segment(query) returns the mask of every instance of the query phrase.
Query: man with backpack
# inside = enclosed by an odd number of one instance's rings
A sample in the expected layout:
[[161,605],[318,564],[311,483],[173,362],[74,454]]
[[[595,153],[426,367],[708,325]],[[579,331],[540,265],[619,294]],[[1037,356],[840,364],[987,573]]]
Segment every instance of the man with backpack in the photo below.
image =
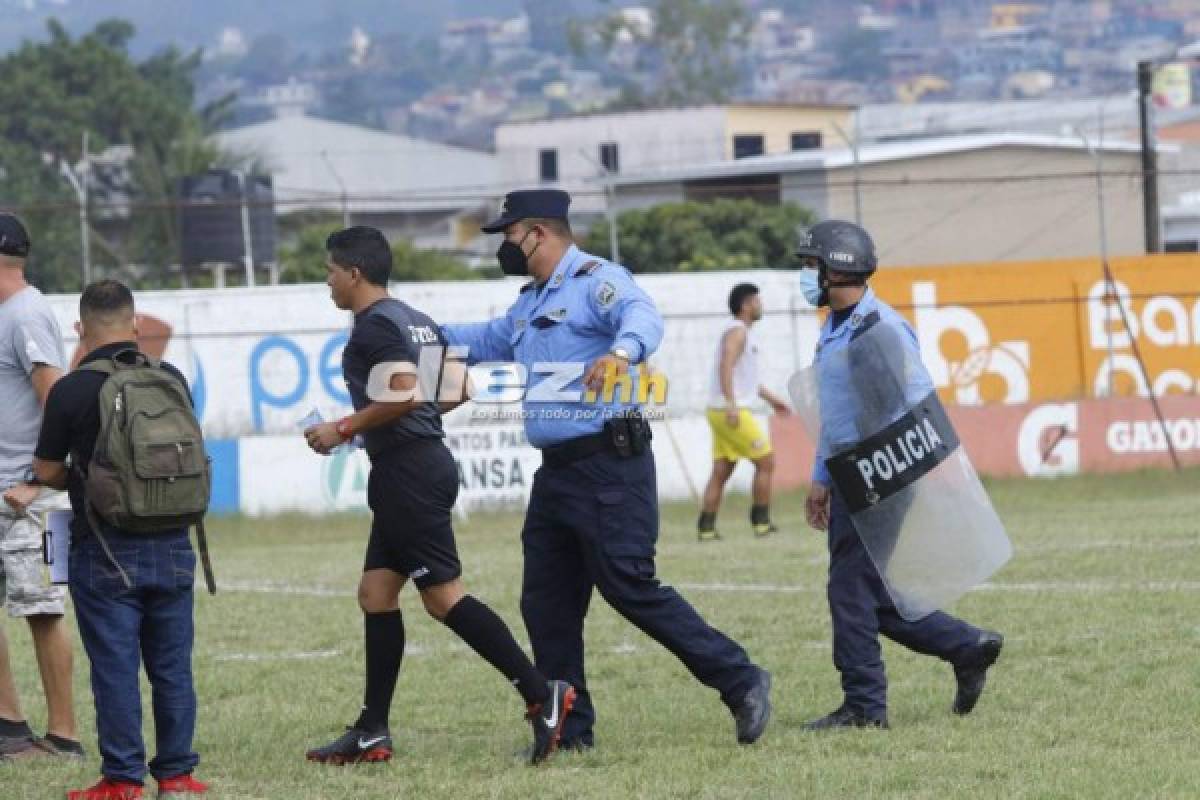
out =
[[68,583],[83,643],[89,659],[103,777],[94,787],[68,792],[68,800],[134,800],[143,796],[142,784],[147,769],[139,688],[139,668],[143,663],[152,687],[157,752],[148,769],[158,782],[159,797],[199,797],[208,789],[191,775],[199,760],[192,748],[197,706],[192,675],[194,554],[188,538],[188,526],[199,522],[207,505],[211,475],[184,376],[170,364],[155,362],[137,351],[134,303],[130,289],[115,280],[101,280],[86,287],[80,300],[81,365],[56,383],[48,398],[33,465],[40,482],[68,490],[73,514]]

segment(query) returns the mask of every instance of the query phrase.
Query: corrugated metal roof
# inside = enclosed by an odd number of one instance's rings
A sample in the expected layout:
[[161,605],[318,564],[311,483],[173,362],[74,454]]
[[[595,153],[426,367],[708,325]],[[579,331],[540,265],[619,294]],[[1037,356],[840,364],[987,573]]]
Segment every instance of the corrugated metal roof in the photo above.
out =
[[285,117],[216,134],[220,146],[260,157],[273,174],[277,205],[282,213],[307,210],[339,210],[344,192],[351,212],[430,211],[475,207],[497,193],[502,174],[495,155],[309,116]]
[[[677,170],[625,175],[615,180],[616,185],[629,185],[709,179],[744,175],[831,170],[851,167],[854,163],[854,154],[849,148],[802,151],[724,161]],[[1087,150],[1085,143],[1078,138],[1044,136],[1016,133],[988,133],[956,136],[923,138],[896,142],[864,144],[859,151],[859,161],[863,165],[960,153],[1001,147]],[[1139,143],[1109,139],[1102,145],[1106,153],[1140,153]]]

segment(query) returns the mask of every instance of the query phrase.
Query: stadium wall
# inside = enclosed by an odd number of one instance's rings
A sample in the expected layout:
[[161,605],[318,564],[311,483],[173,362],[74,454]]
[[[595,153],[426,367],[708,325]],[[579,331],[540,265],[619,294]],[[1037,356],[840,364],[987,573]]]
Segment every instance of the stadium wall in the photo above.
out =
[[[1168,465],[1164,428],[1151,421],[1147,387],[1162,395],[1170,434],[1184,463],[1197,463],[1200,453],[1200,256],[1176,255],[1114,259],[1115,294],[1109,292],[1095,260],[883,269],[872,285],[913,322],[927,366],[980,473],[988,475],[1048,475]],[[138,293],[144,348],[179,365],[189,377],[217,470],[214,508],[226,512],[323,511],[361,507],[363,454],[320,459],[307,453],[296,424],[313,407],[331,418],[346,412],[349,403],[340,374],[340,355],[351,319],[330,304],[325,286],[298,286]],[[703,414],[718,334],[727,317],[724,300],[733,284],[748,280],[761,286],[766,313],[759,329],[764,381],[781,394],[790,375],[811,363],[821,317],[799,295],[792,271],[754,271],[640,276],[667,319],[665,339],[653,362],[670,380],[665,421],[655,422],[660,495],[685,498],[707,478],[711,444]],[[538,460],[514,424],[482,424],[462,408],[447,418],[451,444],[462,464],[464,504],[470,508],[521,504]],[[393,293],[441,320],[470,322],[504,313],[519,282],[396,284]],[[797,486],[807,477],[812,449],[794,419],[771,419],[779,460],[778,480],[782,486]],[[64,331],[73,331],[78,296],[55,296],[50,299]],[[750,470],[744,465],[734,477],[735,488],[747,489]],[[1115,296],[1120,296],[1135,336],[1122,324]],[[1144,378],[1133,353],[1135,343],[1147,366]]]

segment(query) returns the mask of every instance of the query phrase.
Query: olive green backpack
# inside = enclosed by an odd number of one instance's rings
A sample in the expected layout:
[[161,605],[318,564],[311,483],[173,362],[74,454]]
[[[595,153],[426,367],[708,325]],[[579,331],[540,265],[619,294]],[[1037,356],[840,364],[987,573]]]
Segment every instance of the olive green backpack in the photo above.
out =
[[92,528],[107,551],[96,517],[129,535],[157,533],[196,525],[198,544],[210,593],[215,591],[202,522],[211,497],[211,466],[187,388],[176,377],[143,353],[125,349],[106,359],[86,363],[78,367],[107,375],[99,393],[100,429],[92,456],[84,474],[87,513]]

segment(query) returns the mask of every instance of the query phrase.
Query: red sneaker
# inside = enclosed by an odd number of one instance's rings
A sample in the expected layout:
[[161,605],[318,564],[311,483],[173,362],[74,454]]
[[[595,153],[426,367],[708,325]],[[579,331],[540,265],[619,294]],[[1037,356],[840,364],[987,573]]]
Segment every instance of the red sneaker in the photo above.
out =
[[160,779],[158,783],[160,800],[165,800],[169,798],[187,798],[205,795],[209,790],[209,785],[194,779],[190,773],[169,778]]
[[120,781],[115,781],[105,777],[90,788],[67,791],[67,800],[141,800],[143,796],[143,787],[138,784]]

